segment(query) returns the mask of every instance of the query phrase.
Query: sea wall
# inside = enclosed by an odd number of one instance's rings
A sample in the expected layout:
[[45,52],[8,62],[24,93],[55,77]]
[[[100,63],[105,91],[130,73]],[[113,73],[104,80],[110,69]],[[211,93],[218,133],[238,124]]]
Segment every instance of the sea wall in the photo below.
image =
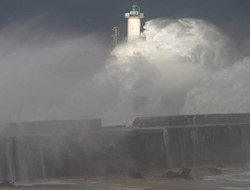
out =
[[[190,167],[194,166],[213,165],[221,162],[225,165],[246,164],[249,160],[249,150],[250,124],[248,124],[248,118],[245,113],[237,118],[234,114],[230,121],[221,121],[230,115],[218,115],[217,119],[210,122],[199,120],[191,125],[189,123],[176,121],[171,118],[171,122],[166,118],[162,118],[161,122],[154,118],[140,118],[140,126],[137,118],[133,126],[128,128],[124,126],[108,127],[101,127],[101,120],[64,121],[42,122],[13,123],[7,126],[2,132],[0,136],[0,181],[12,181],[42,179],[48,178],[98,175],[125,174],[133,170],[163,170],[171,168],[179,168],[183,166]],[[199,115],[194,118],[201,118]]]

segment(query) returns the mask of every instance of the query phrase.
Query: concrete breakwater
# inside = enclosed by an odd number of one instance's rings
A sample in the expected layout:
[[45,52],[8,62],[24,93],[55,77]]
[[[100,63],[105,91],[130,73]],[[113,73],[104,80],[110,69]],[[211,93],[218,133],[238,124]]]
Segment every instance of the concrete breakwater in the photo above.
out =
[[214,165],[218,163],[222,163],[226,165],[241,164],[246,164],[249,160],[250,114],[219,114],[215,115],[197,115],[136,118],[132,127],[119,126],[113,127],[102,127],[100,119],[82,120],[52,121],[13,123],[6,125],[1,132],[0,139],[0,181],[12,181],[42,179],[58,177],[69,177],[91,175],[98,175],[121,174],[134,170],[139,171],[162,170],[173,168],[178,168],[184,166],[188,167],[208,165]]

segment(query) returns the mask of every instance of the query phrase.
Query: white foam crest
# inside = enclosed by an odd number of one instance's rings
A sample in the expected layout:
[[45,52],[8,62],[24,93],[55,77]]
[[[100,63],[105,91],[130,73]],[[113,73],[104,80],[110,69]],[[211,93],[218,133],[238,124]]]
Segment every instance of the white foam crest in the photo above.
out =
[[212,66],[222,67],[229,62],[227,58],[228,54],[228,44],[230,40],[224,35],[213,25],[205,21],[197,19],[180,19],[176,20],[168,19],[157,19],[146,22],[144,28],[145,30],[142,34],[143,39],[136,41],[133,43],[127,43],[119,46],[111,53],[118,58],[120,64],[130,62],[134,58],[142,57],[151,64],[156,65],[162,69],[163,65],[181,63],[186,64],[191,63],[203,66],[214,67]]
[[113,59],[109,61],[106,67],[106,72],[96,76],[96,80],[100,84],[104,86],[110,83],[118,87],[118,96],[121,100],[116,107],[119,107],[123,110],[115,109],[115,114],[120,113],[124,118],[127,113],[131,114],[133,98],[137,96],[146,96],[148,100],[139,115],[155,115],[180,114],[183,109],[183,106],[186,99],[186,94],[198,85],[207,80],[212,74],[231,66],[233,63],[232,55],[231,42],[217,27],[205,21],[197,19],[180,19],[176,20],[170,19],[157,19],[146,22],[142,35],[142,39],[129,43],[124,43],[115,48],[112,52]]

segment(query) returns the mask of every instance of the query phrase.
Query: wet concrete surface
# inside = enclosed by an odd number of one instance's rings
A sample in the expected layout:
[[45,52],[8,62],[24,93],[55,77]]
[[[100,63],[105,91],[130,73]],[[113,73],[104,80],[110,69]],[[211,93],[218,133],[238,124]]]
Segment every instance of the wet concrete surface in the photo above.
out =
[[[232,168],[228,167],[226,168],[222,168],[223,172],[221,175],[216,175],[209,173],[208,168],[197,169],[193,171],[194,180],[186,179],[164,179],[155,177],[151,174],[144,179],[133,179],[125,176],[93,177],[84,178],[64,179],[53,179],[40,181],[26,182],[24,181],[16,183],[18,190],[167,190],[233,190],[250,190],[250,167],[236,167]],[[17,188],[5,187],[1,187],[2,190],[16,189]]]

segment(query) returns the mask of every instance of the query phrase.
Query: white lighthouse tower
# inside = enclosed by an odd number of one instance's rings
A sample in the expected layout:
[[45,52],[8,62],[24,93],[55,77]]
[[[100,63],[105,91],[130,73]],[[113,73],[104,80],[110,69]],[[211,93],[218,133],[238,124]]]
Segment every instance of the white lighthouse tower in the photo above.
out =
[[137,3],[133,3],[131,9],[131,11],[127,13],[125,13],[125,18],[129,19],[128,20],[127,33],[127,38],[128,42],[131,42],[135,40],[140,38],[141,26],[141,19],[144,18],[144,14],[140,12],[140,8]]

